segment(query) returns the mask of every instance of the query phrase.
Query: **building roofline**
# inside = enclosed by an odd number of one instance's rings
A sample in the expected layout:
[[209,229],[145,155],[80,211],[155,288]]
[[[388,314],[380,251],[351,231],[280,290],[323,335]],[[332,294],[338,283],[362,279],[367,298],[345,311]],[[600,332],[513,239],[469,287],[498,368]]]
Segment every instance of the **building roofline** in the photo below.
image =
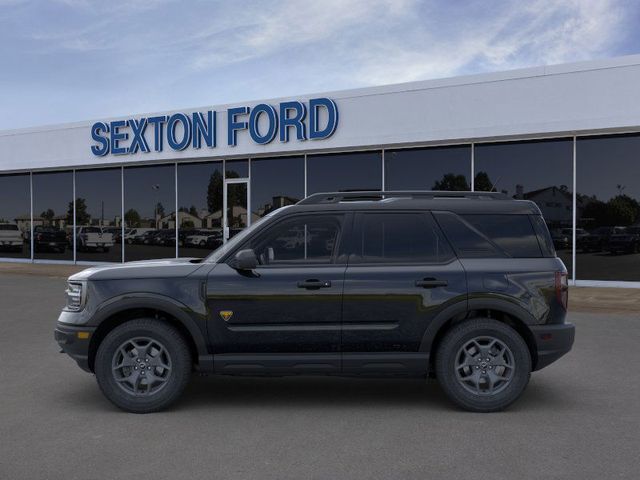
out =
[[495,72],[474,74],[408,82],[378,86],[300,94],[292,93],[291,95],[265,99],[255,99],[223,104],[184,108],[162,111],[135,113],[124,113],[120,116],[92,119],[60,124],[53,124],[5,130],[0,130],[0,136],[20,135],[47,131],[66,130],[78,128],[85,128],[97,121],[108,121],[121,119],[125,117],[139,117],[182,112],[201,111],[207,109],[223,110],[240,104],[275,103],[293,98],[312,98],[321,96],[330,97],[334,99],[342,99],[443,88],[523,79],[547,76],[552,76],[608,69],[621,68],[640,65],[640,54],[635,54],[610,58],[550,65],[530,67]]

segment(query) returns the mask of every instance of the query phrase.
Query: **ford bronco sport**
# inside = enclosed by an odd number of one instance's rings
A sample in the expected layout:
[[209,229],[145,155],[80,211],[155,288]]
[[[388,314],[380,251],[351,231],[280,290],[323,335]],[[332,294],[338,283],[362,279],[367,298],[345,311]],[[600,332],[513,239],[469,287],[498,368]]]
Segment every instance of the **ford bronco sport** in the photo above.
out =
[[486,412],[504,409],[522,395],[532,371],[539,370],[568,352],[573,344],[574,326],[565,322],[568,295],[567,270],[559,258],[538,207],[530,201],[512,200],[503,194],[438,192],[354,192],[314,194],[294,205],[278,209],[247,228],[204,259],[166,259],[90,268],[68,278],[67,301],[55,329],[56,342],[86,371],[93,372],[104,395],[122,410],[141,413],[162,410],[179,397],[193,371],[209,374],[244,375],[309,375],[435,377],[453,402],[468,410]]

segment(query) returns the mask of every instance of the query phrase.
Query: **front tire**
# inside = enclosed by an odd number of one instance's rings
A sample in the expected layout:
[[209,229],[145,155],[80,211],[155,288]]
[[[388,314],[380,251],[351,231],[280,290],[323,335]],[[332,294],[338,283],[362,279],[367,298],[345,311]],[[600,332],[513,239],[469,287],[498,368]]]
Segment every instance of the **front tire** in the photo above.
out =
[[468,320],[454,326],[444,337],[436,353],[436,375],[441,386],[449,398],[456,404],[466,410],[477,412],[490,412],[503,410],[517,400],[524,391],[528,383],[531,370],[531,357],[528,347],[520,335],[511,327],[496,320],[483,318]]
[[159,320],[153,319],[135,319],[118,326],[105,337],[98,348],[95,361],[95,372],[98,384],[104,395],[115,405],[123,410],[134,413],[149,413],[165,409],[178,398],[188,383],[192,367],[192,361],[188,346],[180,332],[173,327]]

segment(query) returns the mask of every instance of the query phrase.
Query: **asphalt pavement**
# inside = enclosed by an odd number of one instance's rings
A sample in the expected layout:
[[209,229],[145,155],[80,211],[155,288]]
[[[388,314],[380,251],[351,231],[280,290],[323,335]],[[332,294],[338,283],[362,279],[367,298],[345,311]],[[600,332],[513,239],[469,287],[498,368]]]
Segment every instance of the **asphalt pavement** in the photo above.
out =
[[574,350],[554,365],[534,374],[525,395],[505,413],[477,414],[460,411],[449,403],[435,382],[416,380],[370,380],[311,377],[266,379],[219,377],[194,377],[183,398],[168,411],[149,415],[126,414],[113,407],[100,393],[93,376],[83,372],[65,355],[59,354],[51,332],[63,301],[64,279],[41,276],[1,274],[0,285],[0,479],[256,479],[488,479],[640,479],[640,312],[621,314],[570,313],[570,319],[578,326]]

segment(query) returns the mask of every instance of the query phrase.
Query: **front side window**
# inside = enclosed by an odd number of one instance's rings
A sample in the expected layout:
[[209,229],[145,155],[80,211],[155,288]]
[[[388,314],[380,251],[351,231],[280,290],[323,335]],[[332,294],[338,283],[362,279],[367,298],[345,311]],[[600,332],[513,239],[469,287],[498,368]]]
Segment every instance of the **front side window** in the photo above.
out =
[[342,224],[342,215],[307,215],[305,216],[298,216],[281,222],[249,242],[242,248],[253,248],[261,265],[308,264],[327,264],[332,262],[337,248]]
[[439,263],[450,260],[453,256],[451,249],[435,224],[430,214],[420,213],[374,213],[362,215],[354,247],[354,262],[359,263]]

